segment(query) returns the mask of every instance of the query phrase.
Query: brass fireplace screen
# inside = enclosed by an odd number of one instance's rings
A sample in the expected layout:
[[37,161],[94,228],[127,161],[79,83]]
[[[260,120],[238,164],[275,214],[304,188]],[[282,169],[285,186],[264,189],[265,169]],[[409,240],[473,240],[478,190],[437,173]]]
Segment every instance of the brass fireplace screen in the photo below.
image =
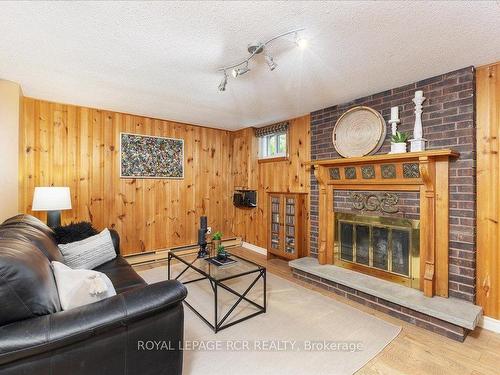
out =
[[335,228],[336,232],[335,239],[335,264],[341,266],[418,289],[419,289],[420,262],[419,249],[419,220],[359,215],[348,213],[336,213]]

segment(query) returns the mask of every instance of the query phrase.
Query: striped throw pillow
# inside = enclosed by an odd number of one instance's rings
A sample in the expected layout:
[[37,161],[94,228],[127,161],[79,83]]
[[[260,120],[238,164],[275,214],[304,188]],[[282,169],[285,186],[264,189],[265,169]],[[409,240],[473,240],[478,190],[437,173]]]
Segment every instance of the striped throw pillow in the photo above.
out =
[[98,234],[80,241],[78,241],[66,244],[60,244],[58,245],[63,255],[65,264],[71,268],[76,269],[92,269],[117,257],[109,230],[107,228]]

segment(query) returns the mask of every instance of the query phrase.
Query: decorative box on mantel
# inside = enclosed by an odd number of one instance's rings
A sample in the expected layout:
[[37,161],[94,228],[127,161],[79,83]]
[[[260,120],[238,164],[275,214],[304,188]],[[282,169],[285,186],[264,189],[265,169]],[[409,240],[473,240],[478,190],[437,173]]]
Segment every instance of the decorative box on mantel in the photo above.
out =
[[312,161],[308,163],[314,168],[314,172],[319,184],[319,241],[318,260],[320,264],[336,264],[335,247],[335,234],[334,190],[395,191],[414,191],[420,193],[420,235],[419,288],[428,298],[436,295],[448,298],[448,244],[449,222],[449,159],[458,157],[459,153],[449,149],[418,152]]

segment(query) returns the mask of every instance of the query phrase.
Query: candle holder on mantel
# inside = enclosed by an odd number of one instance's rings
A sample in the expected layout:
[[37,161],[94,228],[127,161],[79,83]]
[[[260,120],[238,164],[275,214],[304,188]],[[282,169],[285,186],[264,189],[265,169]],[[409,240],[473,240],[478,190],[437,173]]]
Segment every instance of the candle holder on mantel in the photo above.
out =
[[[397,131],[397,125],[401,122],[399,118],[399,107],[395,106],[396,107],[391,107],[391,118],[388,122],[391,126],[391,132],[392,136],[395,136]],[[391,142],[391,149],[390,154],[399,153],[402,151],[399,148],[395,143]]]
[[423,91],[420,90],[415,92],[415,96],[412,100],[415,104],[415,122],[413,135],[414,139],[410,139],[410,151],[415,152],[424,151],[426,148],[426,144],[427,140],[423,138],[422,119],[421,120],[422,112],[422,103],[427,99],[423,95]]

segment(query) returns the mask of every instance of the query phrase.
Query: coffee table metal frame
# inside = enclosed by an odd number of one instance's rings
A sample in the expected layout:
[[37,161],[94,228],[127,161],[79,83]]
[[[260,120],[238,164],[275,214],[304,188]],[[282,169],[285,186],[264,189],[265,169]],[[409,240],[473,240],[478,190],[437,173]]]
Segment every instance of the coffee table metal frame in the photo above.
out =
[[[214,322],[213,324],[199,312],[188,302],[184,300],[185,304],[216,333],[219,331],[239,323],[266,312],[267,303],[266,296],[266,268],[244,258],[231,254],[231,258],[241,259],[256,266],[256,269],[225,277],[218,279],[212,276],[208,273],[197,267],[193,264],[200,258],[196,258],[191,262],[186,261],[181,255],[177,255],[174,251],[170,251],[168,255],[168,279],[171,280],[171,261],[174,259],[184,264],[185,268],[174,278],[178,280],[187,270],[191,269],[199,273],[202,277],[183,282],[184,285],[205,280],[209,281],[213,291],[214,301]],[[219,321],[218,316],[218,288],[221,288],[237,296],[238,298],[225,315]],[[224,324],[231,314],[242,301],[246,301],[257,308],[257,311],[231,322]],[[245,276],[255,274],[257,275],[243,293],[240,293],[223,283],[226,281]],[[263,282],[263,306],[246,297],[261,278]]]

